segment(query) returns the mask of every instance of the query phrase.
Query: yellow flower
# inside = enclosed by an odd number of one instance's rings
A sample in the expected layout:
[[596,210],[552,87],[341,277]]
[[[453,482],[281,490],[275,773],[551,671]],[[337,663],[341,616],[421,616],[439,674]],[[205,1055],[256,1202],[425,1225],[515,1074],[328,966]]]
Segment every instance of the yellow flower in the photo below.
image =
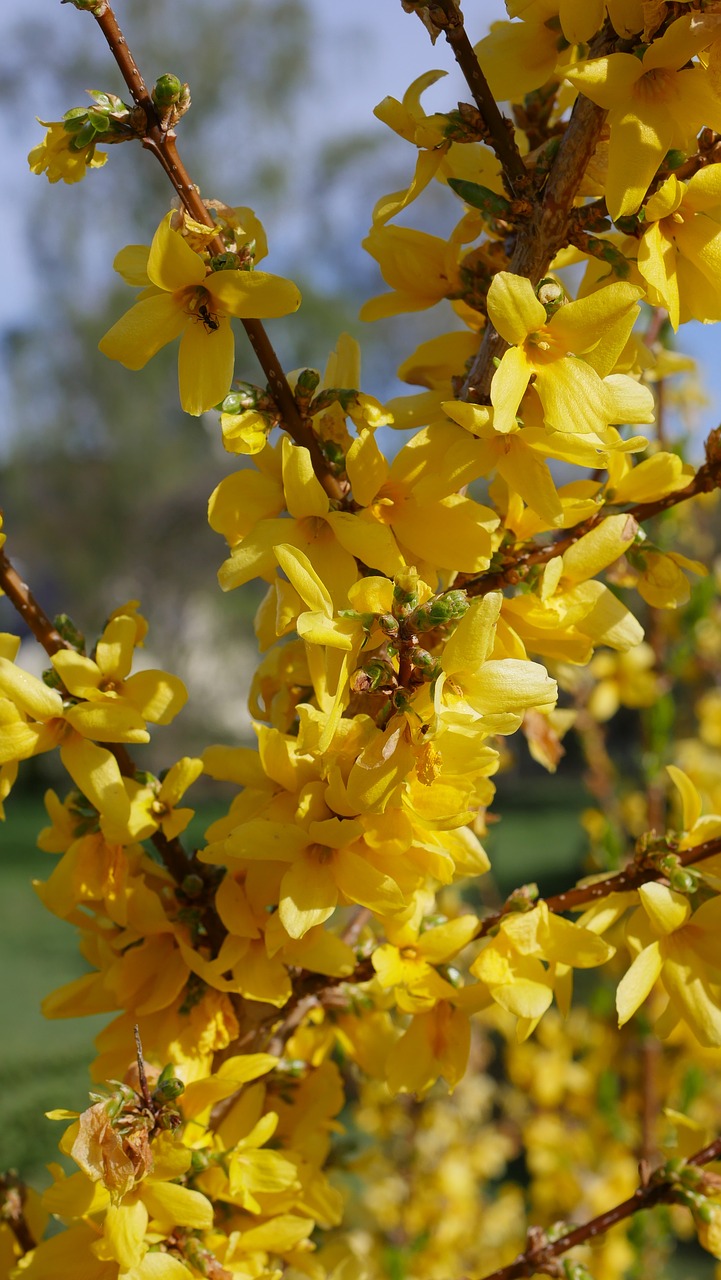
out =
[[716,896],[706,901],[692,914],[690,903],[685,896],[660,883],[650,882],[639,887],[640,905],[627,925],[627,940],[635,958],[617,988],[616,1002],[620,1027],[624,1025],[648,997],[656,981],[660,979],[669,998],[669,1006],[663,1017],[663,1034],[667,1035],[680,1019],[684,1020],[704,1046],[721,1046],[721,961],[717,941],[721,928],[721,896]]
[[234,362],[234,339],[229,317],[233,316],[244,319],[282,316],[299,308],[300,295],[294,283],[267,273],[234,269],[209,271],[205,259],[191,248],[180,233],[171,229],[172,212],[161,223],[147,254],[144,273],[141,246],[131,246],[116,257],[115,269],[132,284],[151,284],[137,303],[111,328],[98,345],[105,354],[133,370],[141,369],[167,343],[182,335],[178,363],[181,405],[187,412],[197,416],[223,399],[232,382]]
[[366,302],[359,313],[362,320],[371,321],[402,313],[427,309],[456,292],[460,282],[458,267],[459,244],[414,229],[379,225],[374,226],[362,246],[378,262],[384,279],[394,292],[373,298]]
[[88,146],[77,149],[71,145],[75,141],[76,135],[66,130],[64,121],[56,122],[38,121],[47,128],[46,136],[28,155],[29,164],[32,172],[39,175],[45,172],[50,183],[55,183],[61,180],[68,184],[77,183],[85,177],[88,169],[102,167],[107,161],[107,153],[95,151],[95,138]]
[[512,658],[492,659],[497,625],[502,603],[501,592],[494,592],[474,601],[446,643],[440,659],[441,672],[436,682],[435,693],[436,712],[441,723],[458,724],[477,724],[484,734],[510,734],[518,729],[528,708],[555,705],[558,687],[540,664]]
[[717,37],[721,29],[721,16],[690,13],[674,21],[659,39],[652,41],[641,59],[630,53],[615,53],[580,63],[566,72],[567,78],[582,93],[608,112],[610,135],[606,198],[610,216],[615,219],[636,211],[668,149],[686,150],[702,126],[721,129],[721,100],[716,96],[705,68],[687,63]]
[[650,302],[667,307],[673,328],[690,318],[708,322],[721,320],[721,165],[711,164],[692,176],[687,183],[682,183],[673,174],[660,186],[645,206],[644,232],[638,246],[638,269],[647,282]]
[[625,283],[615,283],[559,308],[549,319],[529,280],[505,271],[494,276],[488,294],[488,316],[498,332],[510,345],[494,375],[491,387],[495,431],[511,432],[527,386],[535,374],[534,387],[541,401],[546,425],[554,431],[598,432],[616,420],[602,376],[610,373],[628,338],[638,312],[637,303],[642,290]]

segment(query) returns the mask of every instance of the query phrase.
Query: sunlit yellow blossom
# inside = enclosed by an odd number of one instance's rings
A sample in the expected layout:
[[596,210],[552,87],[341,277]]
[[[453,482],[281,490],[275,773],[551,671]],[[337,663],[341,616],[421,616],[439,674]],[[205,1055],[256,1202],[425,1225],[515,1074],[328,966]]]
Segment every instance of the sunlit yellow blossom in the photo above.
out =
[[648,187],[666,152],[672,148],[687,149],[702,126],[721,129],[721,100],[717,96],[705,68],[687,63],[721,34],[721,16],[692,14],[680,17],[638,57],[631,53],[614,53],[578,64],[565,72],[569,80],[592,101],[608,111],[610,138],[606,199],[612,219],[637,211]]
[[673,329],[691,317],[708,323],[721,319],[721,165],[711,164],[692,176],[687,183],[680,182],[673,174],[664,182],[645,205],[644,231],[638,246],[638,269],[647,282],[650,302],[667,307]]
[[688,899],[665,885],[650,881],[639,888],[640,905],[629,921],[625,935],[635,958],[618,986],[616,1001],[620,1025],[624,1025],[646,999],[659,978],[669,998],[669,1007],[663,1019],[663,1035],[668,1034],[679,1019],[685,1020],[701,1043],[708,1046],[721,1044],[721,961],[718,954],[718,935],[721,928],[721,897],[717,896],[703,902],[694,913]]
[[362,246],[378,261],[384,279],[394,292],[370,299],[361,309],[360,319],[368,321],[402,313],[427,309],[456,291],[460,282],[458,267],[460,246],[424,232],[402,227],[374,226]]
[[623,283],[609,285],[584,298],[560,307],[549,320],[528,279],[501,271],[493,279],[488,295],[488,315],[500,335],[512,346],[503,356],[490,385],[496,431],[510,432],[530,379],[535,375],[534,387],[542,404],[546,425],[555,430],[583,432],[603,430],[615,417],[608,402],[602,376],[610,372],[627,339],[635,319],[641,290]]
[[[262,272],[228,269],[209,272],[204,258],[189,247],[181,234],[171,228],[172,213],[160,225],[147,254],[145,269],[150,289],[106,334],[99,344],[105,354],[132,369],[140,369],[165,345],[182,335],[178,362],[181,404],[188,413],[198,415],[222,400],[231,386],[234,360],[234,339],[229,317],[233,316],[245,319],[281,316],[298,309],[301,297],[294,283]],[[143,281],[142,249],[133,245],[116,256],[115,269],[135,286]]]

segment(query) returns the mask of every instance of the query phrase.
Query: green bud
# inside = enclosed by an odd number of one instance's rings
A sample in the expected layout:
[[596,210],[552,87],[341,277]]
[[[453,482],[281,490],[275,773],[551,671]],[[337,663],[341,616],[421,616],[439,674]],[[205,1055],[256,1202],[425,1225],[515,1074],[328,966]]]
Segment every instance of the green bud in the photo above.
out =
[[703,1199],[697,1206],[694,1211],[695,1215],[705,1224],[710,1225],[714,1219],[715,1215],[715,1206],[706,1199]]
[[185,876],[180,887],[185,896],[192,899],[199,897],[202,893],[204,888],[204,883],[201,877],[195,873],[191,873]]
[[87,123],[88,111],[85,107],[77,107],[66,112],[63,118],[63,126],[65,131],[71,133],[76,133]]
[[85,638],[83,633],[79,629],[69,615],[63,613],[54,616],[53,623],[55,628],[66,642],[70,644],[78,653],[85,653]]
[[184,87],[178,77],[171,73],[166,73],[157,79],[152,91],[152,97],[157,106],[164,108],[170,107],[179,101]]
[[314,394],[320,382],[320,374],[315,369],[307,368],[301,371],[297,379],[296,386],[296,390],[301,392],[306,396]]
[[413,646],[409,651],[409,658],[414,668],[421,672],[426,679],[431,680],[435,678],[439,674],[440,668],[440,663],[438,658],[419,646]]
[[508,200],[487,188],[481,185],[461,179],[448,179],[447,185],[467,204],[480,210],[485,217],[490,219],[499,218],[507,218],[510,213],[510,205]]
[[158,1103],[164,1104],[172,1101],[178,1097],[184,1092],[185,1088],[183,1082],[179,1079],[175,1078],[167,1081],[161,1088],[156,1088],[153,1092],[152,1096],[154,1101]]
[[105,1103],[105,1109],[106,1113],[111,1120],[117,1117],[123,1108],[123,1100],[118,1097],[114,1096],[107,1099]]
[[370,624],[376,623],[381,631],[387,636],[394,637],[398,636],[399,627],[398,620],[391,614],[380,614],[376,615],[368,615],[370,619]]
[[88,113],[88,122],[92,124],[97,133],[103,133],[109,130],[111,123],[107,115],[91,109]]
[[691,871],[681,867],[669,873],[669,882],[672,889],[681,894],[692,894],[698,891],[698,876]]
[[230,392],[221,403],[221,411],[230,414],[239,414],[247,410],[256,408],[261,394],[261,390],[251,384],[241,383],[236,390]]
[[351,680],[351,688],[353,692],[362,693],[374,692],[385,685],[394,685],[396,681],[396,674],[391,664],[382,658],[372,658],[361,667],[357,669]]
[[413,622],[415,629],[420,632],[428,631],[437,627],[462,618],[469,608],[469,602],[465,591],[458,589],[453,589],[418,606],[415,612]]
[[677,169],[685,162],[687,157],[685,152],[675,149],[668,151],[665,157],[665,166],[671,170]]
[[537,296],[546,311],[547,318],[551,318],[566,302],[566,294],[562,285],[551,277],[544,277],[539,284],[536,291]]

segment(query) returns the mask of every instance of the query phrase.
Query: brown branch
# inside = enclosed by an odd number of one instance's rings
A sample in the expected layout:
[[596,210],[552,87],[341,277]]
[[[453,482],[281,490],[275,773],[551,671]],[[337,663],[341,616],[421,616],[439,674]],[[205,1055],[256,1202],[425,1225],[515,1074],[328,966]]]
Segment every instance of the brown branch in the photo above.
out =
[[[580,181],[599,141],[606,113],[583,95],[578,95],[572,114],[549,173],[547,182],[518,241],[509,266],[509,272],[528,278],[534,286],[540,281],[556,254],[566,244],[569,221]],[[490,386],[496,367],[494,361],[502,356],[509,346],[488,320],[481,344],[459,398],[476,403],[490,403]],[[590,56],[595,57],[610,51],[615,41],[605,35],[591,50]]]
[[[553,1275],[560,1274],[553,1265],[554,1260],[571,1249],[604,1234],[612,1227],[640,1210],[652,1208],[658,1204],[674,1202],[677,1198],[679,1184],[670,1178],[658,1177],[638,1187],[631,1197],[551,1242],[539,1233],[540,1238],[513,1262],[486,1275],[482,1280],[520,1280],[540,1272]],[[690,1165],[701,1166],[721,1158],[721,1137],[690,1157],[686,1163]]]
[[[631,863],[623,870],[585,884],[576,886],[544,899],[550,911],[558,913],[576,910],[580,907],[602,899],[613,893],[628,893],[649,882],[667,880],[665,872],[648,858]],[[690,866],[721,853],[721,836],[683,851],[673,850],[681,866]],[[473,937],[477,939],[488,935],[505,916],[515,910],[517,899],[513,894],[500,910],[482,920]]]
[[[214,221],[178,154],[174,129],[164,127],[148,89],[119,26],[111,5],[105,3],[93,15],[102,31],[136,105],[145,116],[145,129],[142,135],[143,146],[153,154],[162,166],[184,207],[195,220],[209,227],[215,227]],[[242,320],[246,334],[267,379],[269,388],[283,417],[283,425],[295,442],[309,450],[314,470],[330,499],[341,502],[346,492],[338,478],[331,473],[319,448],[317,440],[308,423],[302,418],[280,362],[262,323],[255,319]],[[217,236],[208,244],[212,253],[221,254],[225,247],[221,238]]]
[[[593,516],[577,525],[553,542],[541,545],[533,541],[519,546],[505,555],[502,568],[466,578],[461,574],[456,581],[456,586],[462,586],[470,596],[484,595],[508,585],[514,585],[526,578],[531,568],[544,565],[567,550],[606,519],[613,504],[609,503]],[[709,493],[721,486],[721,428],[717,428],[709,437],[706,443],[707,458],[688,485],[652,502],[634,504],[625,510],[629,518],[642,523],[677,505],[703,493]]]
[[36,638],[50,656],[62,649],[72,647],[60,634],[49,617],[44,612],[3,551],[0,548],[0,588]]
[[502,167],[504,181],[510,193],[517,198],[527,197],[531,184],[531,178],[518,149],[514,136],[512,123],[502,115],[481,68],[477,56],[466,32],[462,13],[451,0],[438,0],[427,6],[429,16],[434,25],[442,30],[472,94],[474,101],[486,128],[486,140],[492,148]]

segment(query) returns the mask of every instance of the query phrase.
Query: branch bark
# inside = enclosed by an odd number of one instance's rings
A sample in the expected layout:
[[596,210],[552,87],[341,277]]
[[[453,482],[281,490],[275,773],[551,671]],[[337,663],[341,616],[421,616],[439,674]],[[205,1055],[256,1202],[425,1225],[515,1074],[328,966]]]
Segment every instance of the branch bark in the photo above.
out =
[[470,90],[487,130],[487,140],[501,164],[504,181],[511,195],[517,198],[528,196],[531,180],[515,141],[512,122],[503,116],[491,91],[465,29],[463,15],[451,0],[439,0],[428,6],[431,21],[442,30]]

